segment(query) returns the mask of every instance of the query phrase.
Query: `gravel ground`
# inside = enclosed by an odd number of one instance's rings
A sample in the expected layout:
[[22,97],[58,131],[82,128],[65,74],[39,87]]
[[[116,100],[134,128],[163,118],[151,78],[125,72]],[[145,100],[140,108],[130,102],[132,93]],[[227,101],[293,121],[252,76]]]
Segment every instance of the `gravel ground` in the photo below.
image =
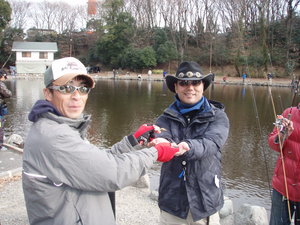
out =
[[[147,224],[156,225],[158,224],[159,210],[157,202],[149,197],[149,189],[143,188],[138,188],[130,186],[116,192],[116,207],[117,225],[143,225]],[[22,190],[21,177],[19,176],[14,176],[13,178],[5,179],[0,179],[0,225],[29,225],[28,221],[25,206],[23,194]]]

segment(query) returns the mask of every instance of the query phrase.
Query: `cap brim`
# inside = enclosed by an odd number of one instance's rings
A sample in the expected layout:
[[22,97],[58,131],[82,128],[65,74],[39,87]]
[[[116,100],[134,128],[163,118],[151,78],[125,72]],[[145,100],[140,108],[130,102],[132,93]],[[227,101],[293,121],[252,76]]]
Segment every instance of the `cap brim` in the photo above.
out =
[[172,75],[167,75],[165,79],[166,79],[166,83],[169,90],[175,93],[175,83],[179,80],[202,80],[204,84],[204,90],[206,90],[208,88],[212,81],[214,76],[215,75],[211,73],[206,75],[202,78],[198,78],[194,77],[190,78],[178,78]]
[[90,87],[93,88],[95,87],[95,82],[91,76],[87,74],[79,74],[75,73],[77,74],[66,74],[54,81],[53,82],[54,85],[58,85],[58,86],[67,84],[69,81],[78,76],[82,76],[86,77],[89,82]]

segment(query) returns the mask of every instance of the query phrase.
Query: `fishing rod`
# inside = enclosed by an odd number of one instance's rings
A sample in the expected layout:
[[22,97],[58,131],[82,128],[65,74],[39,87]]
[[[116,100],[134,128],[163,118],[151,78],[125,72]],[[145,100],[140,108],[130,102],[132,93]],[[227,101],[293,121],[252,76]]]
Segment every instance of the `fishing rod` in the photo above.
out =
[[214,39],[214,38],[211,33],[210,49],[210,73],[212,73],[212,43]]
[[[283,174],[284,178],[284,184],[287,195],[286,197],[287,201],[288,211],[290,221],[292,221],[291,211],[290,207],[287,182],[283,153],[282,148],[283,150],[283,144],[282,139],[281,141],[279,137],[280,156],[282,161]],[[257,123],[260,133],[260,137],[263,137],[260,122],[255,95],[254,93],[251,74],[249,73],[251,91],[252,95],[253,103],[257,121]],[[266,155],[266,151],[264,143],[263,146],[263,154],[266,167],[268,182],[270,193],[270,198],[272,196],[270,184],[270,179],[268,165]],[[238,27],[240,38],[240,45],[245,54],[245,51],[244,36],[242,36],[242,31],[239,24],[238,23]],[[271,85],[269,85],[269,92],[271,99],[275,120],[276,122],[277,116],[277,115],[273,98]],[[246,69],[248,73],[249,71],[248,59],[246,55]],[[299,210],[299,207],[298,209],[296,208],[295,212]],[[271,67],[273,68],[272,61],[271,63]],[[294,96],[293,100],[295,97],[295,94]]]
[[[286,137],[285,136],[282,140],[281,138],[278,139],[280,152],[280,156],[282,164],[282,167],[284,179],[284,184],[286,192],[287,205],[288,209],[289,216],[290,222],[292,217],[291,214],[290,203],[289,199],[289,195],[287,183],[286,172],[284,159],[283,150],[283,143]],[[273,111],[275,118],[275,122],[277,118],[277,112],[276,114],[275,106],[271,90],[271,88],[269,88],[271,100]],[[276,126],[277,132],[278,135],[280,132],[280,126]],[[289,118],[288,118],[289,120],[291,119]],[[276,125],[276,122],[275,123]]]
[[12,54],[12,51],[3,65],[2,65],[1,69],[3,69],[10,58]]
[[293,79],[292,89],[294,90],[294,93],[291,104],[291,108],[293,106],[296,106],[297,105],[296,100],[297,95],[299,95],[299,82],[300,76],[298,76],[298,79]]
[[[288,207],[289,220],[292,221],[291,208],[290,204],[288,187],[287,182],[286,169],[284,160],[283,149],[283,145],[284,141],[287,136],[285,136],[281,139],[280,137],[279,140],[280,156],[282,164],[283,175],[284,179],[284,186],[286,191],[287,209]],[[253,88],[252,82],[250,82],[250,84],[254,108],[257,120],[258,127],[259,127],[260,135],[262,138],[262,131],[259,118],[257,107],[256,100]],[[263,152],[267,175],[269,188],[270,192],[270,198],[272,196],[271,189],[272,189],[269,182],[270,180],[268,165],[266,157],[266,154],[265,145],[263,145]],[[272,85],[269,85],[268,89],[269,91],[271,101],[275,120],[276,122],[277,116],[276,110],[275,106],[272,91]],[[248,72],[249,70],[248,61],[246,56],[246,68]],[[273,72],[273,67],[270,55],[268,53],[272,70]],[[279,127],[277,127],[277,132],[279,135],[280,129],[279,131]],[[244,50],[244,44],[242,41],[242,46]],[[251,76],[249,73],[250,81],[251,81]],[[291,116],[288,116],[289,121]],[[282,102],[281,103],[280,101],[282,109]],[[294,97],[295,99],[295,94]]]
[[[289,220],[292,221],[291,208],[289,197],[289,193],[287,183],[286,171],[285,166],[283,150],[283,144],[287,137],[287,132],[285,127],[285,131],[282,138],[278,138],[280,152],[280,156],[281,160],[283,173],[284,179],[284,184],[286,192],[287,208],[288,208]],[[293,79],[292,85],[294,92],[291,103],[290,110],[290,111],[287,116],[287,119],[290,120],[292,119],[292,110],[295,105],[296,107],[296,96],[298,95],[299,87],[299,76],[297,81],[297,79]],[[276,114],[275,107],[272,95],[271,88],[270,89],[270,93],[272,104],[274,111],[274,115],[276,119],[274,124],[275,124],[277,131],[278,135],[281,131],[281,121],[283,118],[281,119],[277,117],[280,117]],[[297,211],[300,209],[299,206],[297,208],[296,203],[294,206],[296,215],[295,218],[295,224],[299,224],[298,218],[299,216]],[[268,53],[272,70],[273,70],[273,68],[271,58],[269,53]],[[283,107],[282,107],[282,111],[284,110]],[[282,102],[281,101],[281,106],[282,106]]]
[[[268,53],[269,62],[271,67],[271,74],[274,75],[274,71],[271,57],[270,53]],[[281,113],[284,109],[281,96],[279,95],[278,97],[280,101],[279,101],[281,109]],[[271,91],[270,96],[272,96],[272,92]],[[276,119],[276,114],[275,117]]]

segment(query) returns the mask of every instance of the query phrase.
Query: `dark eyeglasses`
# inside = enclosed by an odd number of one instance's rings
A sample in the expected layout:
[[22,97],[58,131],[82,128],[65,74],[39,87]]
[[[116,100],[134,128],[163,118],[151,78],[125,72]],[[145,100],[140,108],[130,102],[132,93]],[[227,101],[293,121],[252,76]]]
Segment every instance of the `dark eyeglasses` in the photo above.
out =
[[196,86],[200,85],[202,82],[201,80],[191,80],[193,81],[185,80],[181,80],[177,82],[180,86],[187,86],[191,85]]
[[91,89],[91,88],[83,86],[78,87],[76,86],[69,85],[65,85],[63,86],[50,86],[49,89],[51,89],[59,91],[60,93],[67,94],[72,94],[77,90],[78,90],[80,94],[84,95],[89,93]]

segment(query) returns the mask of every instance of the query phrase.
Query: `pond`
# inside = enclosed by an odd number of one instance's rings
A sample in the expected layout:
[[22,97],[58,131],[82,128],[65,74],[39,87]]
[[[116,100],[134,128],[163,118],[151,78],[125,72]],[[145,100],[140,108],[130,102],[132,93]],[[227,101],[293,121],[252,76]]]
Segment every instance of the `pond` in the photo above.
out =
[[[222,161],[223,169],[223,183],[225,190],[225,195],[233,200],[235,209],[244,203],[262,206],[269,212],[271,203],[270,190],[270,181],[272,176],[277,154],[269,149],[267,143],[267,137],[273,128],[274,115],[281,113],[283,109],[290,106],[293,94],[290,88],[275,87],[271,88],[248,85],[229,85],[215,84],[205,91],[205,97],[224,103],[230,122],[230,133],[227,142],[222,151],[223,155]],[[86,108],[86,113],[92,114],[92,122],[88,134],[88,140],[100,147],[109,147],[126,135],[133,133],[142,123],[152,123],[174,99],[174,95],[168,90],[164,82],[160,81],[106,80],[97,80],[96,88],[91,91]],[[10,112],[7,118],[5,130],[7,136],[13,133],[18,134],[25,138],[31,123],[27,119],[28,114],[35,101],[43,98],[42,90],[43,86],[43,79],[19,79],[6,81],[9,88],[13,91],[14,97],[7,101]],[[149,173],[151,178],[151,188],[157,190],[160,165],[158,162]],[[275,114],[272,106],[274,100]]]

